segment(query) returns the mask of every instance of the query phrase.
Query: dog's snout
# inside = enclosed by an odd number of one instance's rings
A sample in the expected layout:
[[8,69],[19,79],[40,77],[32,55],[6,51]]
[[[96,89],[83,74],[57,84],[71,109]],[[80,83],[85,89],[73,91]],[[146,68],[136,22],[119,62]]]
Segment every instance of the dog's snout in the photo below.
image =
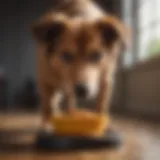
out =
[[87,95],[87,91],[88,93],[87,88],[84,84],[76,84],[75,87],[75,93],[78,98],[85,98]]

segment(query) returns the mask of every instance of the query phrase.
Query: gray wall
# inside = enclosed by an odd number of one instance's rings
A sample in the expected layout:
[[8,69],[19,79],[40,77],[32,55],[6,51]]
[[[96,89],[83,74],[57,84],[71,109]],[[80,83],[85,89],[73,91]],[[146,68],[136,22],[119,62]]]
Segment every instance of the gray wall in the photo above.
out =
[[16,0],[8,1],[10,0],[6,0],[2,2],[1,1],[0,10],[0,23],[1,21],[0,30],[0,67],[4,68],[6,73],[6,75],[9,81],[9,92],[11,96],[17,88],[22,85],[25,80],[28,76],[33,77],[31,78],[36,79],[35,69],[36,69],[35,53],[34,52],[35,50],[30,31],[30,26],[34,20],[40,16],[47,7],[48,3],[46,0],[37,0],[39,1],[31,0]]

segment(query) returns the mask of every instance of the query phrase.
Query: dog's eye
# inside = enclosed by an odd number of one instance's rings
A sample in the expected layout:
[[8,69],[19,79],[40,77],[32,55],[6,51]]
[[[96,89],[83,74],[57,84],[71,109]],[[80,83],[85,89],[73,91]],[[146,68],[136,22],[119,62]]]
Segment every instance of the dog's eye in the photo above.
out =
[[68,52],[63,52],[61,55],[61,59],[67,63],[71,63],[73,61],[74,57],[74,55],[72,53]]
[[89,59],[91,62],[96,63],[100,61],[102,57],[102,53],[97,51],[95,51],[90,55]]

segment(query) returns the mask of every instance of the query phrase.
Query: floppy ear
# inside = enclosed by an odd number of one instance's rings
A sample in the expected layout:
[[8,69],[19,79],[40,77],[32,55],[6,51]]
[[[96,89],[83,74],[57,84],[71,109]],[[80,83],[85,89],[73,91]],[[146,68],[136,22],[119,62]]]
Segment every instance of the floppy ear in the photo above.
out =
[[47,44],[51,43],[53,44],[57,42],[57,41],[63,33],[65,29],[65,23],[63,21],[51,19],[45,19],[47,20],[42,20],[38,22],[33,25],[32,30],[33,35],[39,43],[43,43]]
[[103,18],[97,22],[97,26],[102,36],[104,44],[108,46],[110,46],[116,42],[116,41],[120,41],[122,44],[122,46],[126,48],[127,45],[128,47],[128,31],[124,24],[119,20],[116,18],[112,16],[108,16],[104,18]]

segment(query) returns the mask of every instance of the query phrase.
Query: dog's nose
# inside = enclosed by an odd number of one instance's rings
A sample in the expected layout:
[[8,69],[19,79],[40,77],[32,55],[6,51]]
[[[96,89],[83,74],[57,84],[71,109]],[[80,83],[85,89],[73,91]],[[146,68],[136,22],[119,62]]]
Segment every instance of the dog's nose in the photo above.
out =
[[87,91],[88,93],[87,88],[84,84],[76,84],[75,87],[75,93],[78,98],[85,98],[87,95]]

